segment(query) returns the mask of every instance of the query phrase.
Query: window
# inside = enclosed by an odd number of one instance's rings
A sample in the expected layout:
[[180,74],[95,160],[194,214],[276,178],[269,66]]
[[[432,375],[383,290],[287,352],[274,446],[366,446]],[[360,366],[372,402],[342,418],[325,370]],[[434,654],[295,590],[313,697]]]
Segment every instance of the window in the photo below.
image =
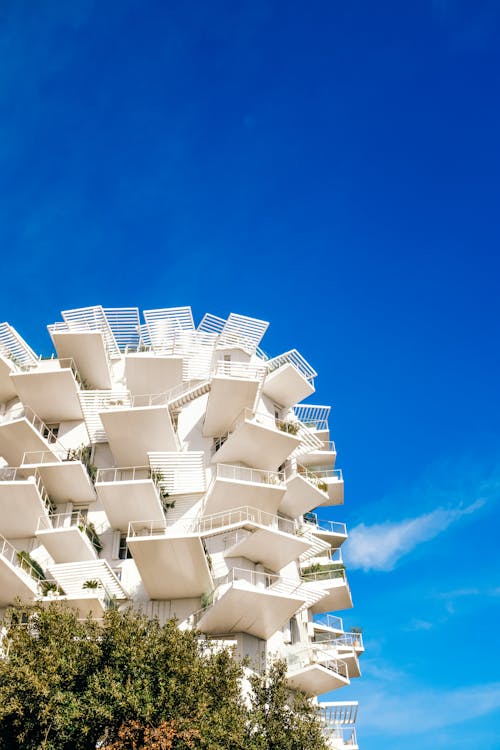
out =
[[127,536],[125,533],[120,535],[119,552],[118,557],[122,560],[129,559],[133,558],[127,544]]

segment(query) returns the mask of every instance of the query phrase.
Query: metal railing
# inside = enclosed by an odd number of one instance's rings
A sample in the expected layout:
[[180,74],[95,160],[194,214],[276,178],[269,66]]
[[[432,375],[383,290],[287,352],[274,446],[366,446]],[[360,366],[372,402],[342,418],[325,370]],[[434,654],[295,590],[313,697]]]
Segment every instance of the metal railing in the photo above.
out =
[[319,715],[323,723],[330,726],[349,725],[353,725],[357,720],[358,701],[346,701],[342,702],[336,701],[327,701],[319,703],[318,708]]
[[317,373],[299,352],[295,349],[293,349],[267,361],[267,364],[269,374],[285,364],[291,364],[306,380],[312,384]]
[[350,648],[360,650],[364,650],[363,638],[361,633],[353,632],[347,632],[338,637],[332,638],[326,633],[317,632],[315,638],[315,643],[321,643],[321,648],[332,648],[334,649],[339,647]]
[[129,522],[127,535],[129,538],[138,537],[146,537],[163,536],[167,534],[168,526],[170,525],[166,519],[162,521],[156,520],[150,520]]
[[321,552],[303,562],[303,568],[311,566],[326,566],[342,564],[343,563],[342,552],[340,548],[329,549]]
[[344,632],[343,622],[342,618],[328,613],[320,614],[314,615],[313,623],[329,628],[336,631]]
[[323,530],[335,534],[345,536],[347,537],[347,533],[346,524],[329,520],[319,519],[316,513],[305,513],[303,517],[305,524],[315,527],[317,530]]
[[77,528],[85,535],[97,554],[103,549],[102,544],[96,531],[92,523],[88,521],[88,518],[79,511],[70,511],[62,513],[52,514],[45,516],[38,518],[37,533],[45,531],[52,531],[56,530]]
[[101,468],[97,470],[96,479],[96,484],[101,483],[126,482],[153,479],[154,482],[153,472],[149,466],[135,466],[133,467]]
[[305,582],[313,582],[317,581],[341,579],[347,584],[347,580],[345,570],[342,568],[335,568],[333,569],[329,569],[307,573],[301,575],[301,580]]
[[286,478],[289,479],[294,476],[298,475],[307,481],[314,487],[325,494],[328,488],[324,481],[323,476],[298,464],[294,465],[294,461],[286,465],[285,472]]
[[226,527],[249,522],[275,529],[292,535],[297,532],[297,526],[294,521],[247,506],[242,506],[235,509],[210,515],[200,519],[196,525],[196,530],[200,535],[204,535],[216,532]]
[[9,542],[0,534],[0,556],[9,562],[13,566],[20,569],[32,580],[36,583],[41,579],[40,573],[34,565],[25,557]]
[[320,647],[312,646],[307,648],[287,653],[286,659],[289,672],[292,674],[314,664],[318,664],[347,679],[348,679],[348,670],[347,665],[343,660],[337,659],[333,659],[324,651]]
[[297,418],[307,427],[318,430],[329,430],[328,421],[331,409],[331,406],[304,404],[300,404],[293,407],[293,410]]
[[236,481],[247,482],[279,486],[285,487],[285,475],[283,471],[279,472],[256,469],[236,465],[217,463],[214,475],[214,479],[226,479]]
[[249,363],[235,361],[217,360],[211,374],[212,377],[229,377],[247,380],[256,380],[260,381],[264,378],[266,371],[265,365],[257,365]]

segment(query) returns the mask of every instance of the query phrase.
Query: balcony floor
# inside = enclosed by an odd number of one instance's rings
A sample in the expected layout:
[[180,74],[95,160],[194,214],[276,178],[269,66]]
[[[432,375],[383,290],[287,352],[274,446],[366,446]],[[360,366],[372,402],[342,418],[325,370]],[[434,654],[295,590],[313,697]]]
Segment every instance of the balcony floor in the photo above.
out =
[[178,451],[178,446],[176,436],[167,406],[151,406],[153,407],[121,408],[100,412],[100,417],[109,440],[110,448],[118,466],[147,466],[149,462],[148,452],[161,452]]
[[287,684],[291,689],[300,690],[311,696],[317,696],[345,686],[349,684],[349,679],[342,676],[332,670],[325,667],[319,663],[315,663],[305,666],[299,670],[287,675]]
[[275,572],[279,571],[292,561],[296,559],[303,553],[308,551],[311,545],[301,537],[286,533],[272,527],[258,526],[247,522],[246,524],[241,524],[240,528],[246,528],[250,530],[250,534],[226,550],[225,557],[243,557],[255,563],[259,563]]
[[32,469],[36,468],[41,476],[42,482],[50,498],[56,503],[65,503],[69,501],[76,503],[92,503],[96,501],[96,494],[87,471],[81,462],[75,461],[67,461],[57,462],[43,463],[23,464],[22,469],[27,476]]

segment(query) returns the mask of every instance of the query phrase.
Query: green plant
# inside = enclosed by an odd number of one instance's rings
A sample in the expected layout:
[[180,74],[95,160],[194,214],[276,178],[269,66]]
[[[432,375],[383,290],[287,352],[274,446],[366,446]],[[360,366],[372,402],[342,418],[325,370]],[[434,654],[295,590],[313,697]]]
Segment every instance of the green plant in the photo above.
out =
[[327,483],[322,480],[319,480],[317,484],[318,489],[324,492],[326,492],[328,491],[328,487]]
[[67,454],[67,460],[80,460],[85,467],[92,482],[94,482],[97,474],[97,466],[91,462],[92,452],[92,446],[86,446],[82,444],[78,449],[70,449]]
[[101,582],[95,579],[90,579],[88,580],[87,580],[83,583],[82,588],[85,589],[95,590],[101,587]]
[[209,607],[213,602],[213,592],[209,592],[211,593],[205,593],[201,595],[201,605],[202,609],[205,609]]
[[47,596],[52,593],[57,594],[55,595],[61,596],[65,594],[62,588],[54,582],[45,580],[41,582],[41,587],[43,596]]
[[87,536],[92,544],[97,554],[98,554],[102,551],[103,547],[102,543],[96,531],[94,524],[88,521],[85,525],[80,525],[79,527],[80,531],[85,532]]
[[45,574],[42,568],[38,562],[32,558],[28,552],[24,551],[18,551],[17,554],[17,559],[23,569],[27,571],[34,579],[40,581],[45,580]]
[[358,626],[354,626],[350,629],[352,633],[361,634],[363,633],[363,628]]
[[294,422],[278,421],[277,420],[277,424],[280,430],[286,433],[293,435],[297,435],[299,431],[299,424]]

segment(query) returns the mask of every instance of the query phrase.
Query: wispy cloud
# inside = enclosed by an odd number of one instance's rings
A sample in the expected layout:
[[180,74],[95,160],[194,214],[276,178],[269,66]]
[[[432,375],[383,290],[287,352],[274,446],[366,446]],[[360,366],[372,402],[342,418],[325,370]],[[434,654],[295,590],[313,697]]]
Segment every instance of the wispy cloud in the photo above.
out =
[[350,530],[349,538],[346,550],[346,557],[351,568],[357,568],[365,570],[390,571],[395,567],[399,560],[408,554],[418,545],[434,538],[463,517],[472,513],[484,505],[485,500],[479,499],[469,505],[452,508],[439,508],[426,514],[396,522],[389,521],[369,526],[362,523]]

